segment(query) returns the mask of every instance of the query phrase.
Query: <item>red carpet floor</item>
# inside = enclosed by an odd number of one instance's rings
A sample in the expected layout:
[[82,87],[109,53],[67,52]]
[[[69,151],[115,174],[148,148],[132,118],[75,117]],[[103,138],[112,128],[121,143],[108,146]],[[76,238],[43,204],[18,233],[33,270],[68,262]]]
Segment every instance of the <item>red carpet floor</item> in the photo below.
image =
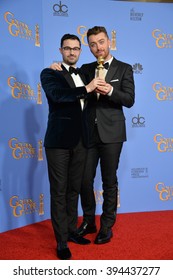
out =
[[[72,251],[72,260],[173,260],[173,211],[137,213],[119,214],[117,216],[117,221],[113,229],[113,237],[109,243],[101,245],[97,245],[93,244],[96,234],[90,234],[86,236],[93,242],[89,245],[78,245],[73,243],[69,243],[70,250]],[[56,260],[56,244],[50,220],[47,220],[42,222],[5,232],[0,234],[0,260]],[[99,217],[97,217],[97,225],[99,228]],[[79,222],[82,220],[79,217]]]

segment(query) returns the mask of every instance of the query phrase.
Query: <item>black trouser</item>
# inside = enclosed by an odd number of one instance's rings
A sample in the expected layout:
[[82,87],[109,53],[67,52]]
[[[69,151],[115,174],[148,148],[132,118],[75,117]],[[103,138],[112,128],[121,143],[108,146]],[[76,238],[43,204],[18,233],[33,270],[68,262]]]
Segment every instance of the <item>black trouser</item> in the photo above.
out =
[[50,184],[51,206],[51,218],[54,231],[57,242],[60,241],[67,241],[69,233],[75,232],[77,228],[78,208],[78,201],[85,162],[86,154],[86,150],[81,142],[74,148],[72,149],[50,149],[46,148],[46,154],[48,166],[48,171]]
[[123,142],[117,143],[105,144],[101,142],[96,127],[95,129],[96,139],[95,144],[92,148],[88,149],[84,175],[82,183],[81,192],[81,203],[83,211],[83,217],[85,222],[91,223],[95,223],[95,213],[96,205],[94,191],[94,180],[98,163],[99,159],[100,161],[101,175],[102,179],[103,197],[103,202],[101,218],[101,227],[111,228],[115,222],[116,219],[117,203],[118,186],[117,173],[120,155],[122,148]]

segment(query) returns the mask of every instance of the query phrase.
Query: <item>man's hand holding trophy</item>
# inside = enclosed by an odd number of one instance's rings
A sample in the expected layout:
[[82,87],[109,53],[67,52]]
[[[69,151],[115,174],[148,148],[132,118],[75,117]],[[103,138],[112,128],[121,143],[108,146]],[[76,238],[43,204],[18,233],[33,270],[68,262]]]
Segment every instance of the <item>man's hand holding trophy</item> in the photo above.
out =
[[104,58],[100,56],[97,61],[98,63],[98,65],[96,71],[96,76],[87,86],[86,84],[86,89],[88,93],[96,92],[97,94],[98,100],[101,93],[101,95],[106,95],[111,92],[112,88],[112,86],[108,83],[106,83],[105,78]]
[[101,79],[103,83],[102,84],[97,86],[96,91],[99,94],[106,95],[111,91],[112,87],[110,84],[106,83],[105,78],[105,74],[104,59],[101,55],[100,58],[99,56],[97,61],[98,65],[97,68],[96,77],[97,77]]

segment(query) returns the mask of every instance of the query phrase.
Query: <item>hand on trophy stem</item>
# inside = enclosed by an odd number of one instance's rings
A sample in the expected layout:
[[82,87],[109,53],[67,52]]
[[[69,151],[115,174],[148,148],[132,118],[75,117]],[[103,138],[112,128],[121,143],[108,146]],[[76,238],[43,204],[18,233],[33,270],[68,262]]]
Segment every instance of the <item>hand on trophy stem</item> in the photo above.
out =
[[110,91],[111,93],[112,87],[109,83],[107,83],[105,82],[104,84],[100,85],[97,86],[96,91],[98,93],[103,95],[107,95]]
[[92,92],[98,88],[98,87],[102,87],[105,86],[106,83],[105,80],[98,77],[94,78],[87,86],[86,84],[86,89],[88,93]]

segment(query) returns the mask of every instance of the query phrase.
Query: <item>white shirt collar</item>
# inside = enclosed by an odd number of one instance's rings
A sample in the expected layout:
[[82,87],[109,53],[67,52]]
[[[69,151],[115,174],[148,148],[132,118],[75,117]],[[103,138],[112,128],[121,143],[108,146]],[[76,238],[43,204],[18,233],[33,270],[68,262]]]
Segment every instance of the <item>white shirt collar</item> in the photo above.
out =
[[109,67],[113,59],[113,55],[109,60],[104,62],[105,63],[109,63]]
[[[69,70],[70,65],[69,65],[64,62],[62,62],[63,66],[67,69],[68,72]],[[75,68],[77,67],[71,66]]]

